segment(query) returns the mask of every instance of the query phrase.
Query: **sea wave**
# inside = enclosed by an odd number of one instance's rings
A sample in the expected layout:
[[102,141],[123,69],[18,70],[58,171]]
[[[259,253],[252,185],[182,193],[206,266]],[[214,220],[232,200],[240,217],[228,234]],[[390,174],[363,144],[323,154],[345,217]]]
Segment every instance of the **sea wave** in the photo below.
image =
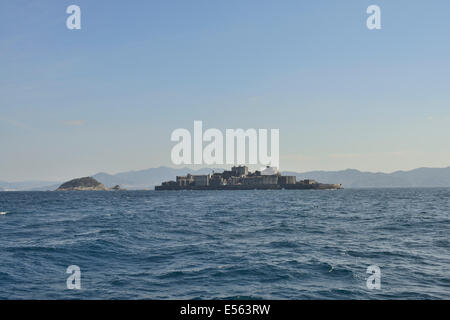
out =
[[[448,234],[450,205],[448,198],[438,198],[446,189],[348,190],[333,192],[244,191],[234,192],[143,192],[125,191],[118,193],[56,193],[52,192],[0,193],[0,221],[0,298],[17,299],[197,299],[441,299],[450,299],[448,268],[450,262]],[[76,293],[66,289],[66,268],[71,265],[80,266],[83,290]],[[371,291],[366,288],[367,268],[372,265],[381,267],[381,290]],[[413,205],[405,206],[405,199],[417,199]],[[380,203],[390,203],[380,211]]]

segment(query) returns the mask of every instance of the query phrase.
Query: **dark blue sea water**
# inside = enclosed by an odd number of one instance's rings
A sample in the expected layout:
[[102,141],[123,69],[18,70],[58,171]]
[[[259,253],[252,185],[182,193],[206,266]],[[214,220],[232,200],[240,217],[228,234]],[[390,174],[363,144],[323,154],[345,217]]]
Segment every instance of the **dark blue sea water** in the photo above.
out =
[[[231,298],[296,299],[450,299],[450,189],[392,189],[350,190],[334,191],[276,190],[260,191],[197,191],[175,192],[135,191],[113,192],[0,192],[0,299],[210,299]],[[371,264],[381,268],[381,289],[371,291],[366,287],[367,269]],[[66,286],[68,265],[78,265],[81,270],[81,290],[69,290]]]

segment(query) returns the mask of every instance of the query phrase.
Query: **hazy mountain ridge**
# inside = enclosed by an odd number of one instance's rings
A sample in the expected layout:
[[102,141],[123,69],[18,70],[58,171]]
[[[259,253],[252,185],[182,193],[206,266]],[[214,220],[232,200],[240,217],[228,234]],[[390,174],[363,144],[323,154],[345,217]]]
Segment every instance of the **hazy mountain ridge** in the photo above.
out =
[[[346,188],[372,188],[395,187],[450,187],[450,167],[445,168],[420,168],[408,171],[398,171],[391,173],[381,173],[363,172],[358,170],[352,169],[337,171],[313,171],[301,173],[289,171],[283,171],[282,175],[294,175],[299,179],[314,179],[323,183],[340,183]],[[127,189],[153,189],[154,185],[159,185],[162,181],[175,180],[177,175],[196,174],[206,174],[210,173],[214,170],[220,172],[224,169],[218,169],[204,168],[196,170],[185,168],[158,167],[143,170],[124,172],[116,174],[98,173],[92,176],[92,177],[110,188],[117,185]],[[0,181],[0,191],[14,190],[19,191],[39,191],[54,190],[62,183],[58,182],[45,181],[5,182]]]
[[[362,172],[358,170],[352,169],[337,171],[313,171],[301,173],[286,171],[281,172],[284,175],[294,175],[299,179],[314,179],[323,183],[341,183],[344,187],[351,188],[406,187],[450,187],[450,167],[445,168],[420,168],[409,171],[399,171],[391,173],[382,173]],[[104,184],[109,187],[118,184],[126,188],[145,188],[147,189],[159,184],[163,181],[174,180],[177,175],[186,175],[187,173],[198,174],[204,174],[211,173],[213,169],[205,168],[195,170],[184,168],[179,169],[164,167],[159,167],[145,170],[126,172],[113,175],[102,173],[92,176]],[[224,169],[214,169],[220,171]]]
[[60,184],[60,182],[52,181],[30,181],[14,182],[10,182],[0,181],[0,191],[40,191],[53,190],[57,188]]
[[420,168],[408,171],[398,171],[391,173],[382,173],[362,172],[357,170],[351,169],[340,171],[313,171],[304,173],[288,172],[283,172],[283,174],[290,175],[295,175],[299,179],[303,179],[308,178],[317,180],[321,182],[334,183],[342,183],[344,187],[350,188],[405,187],[450,187],[450,167],[445,168]]

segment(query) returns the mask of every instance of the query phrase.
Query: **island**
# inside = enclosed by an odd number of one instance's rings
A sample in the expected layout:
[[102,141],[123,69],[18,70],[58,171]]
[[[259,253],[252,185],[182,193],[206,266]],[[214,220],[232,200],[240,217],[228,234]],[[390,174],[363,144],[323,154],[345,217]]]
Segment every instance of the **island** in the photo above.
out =
[[118,184],[112,188],[108,188],[106,187],[95,179],[91,177],[82,177],[84,178],[79,178],[71,180],[62,184],[56,191],[115,191],[122,190]]
[[156,191],[171,190],[169,191],[182,190],[249,190],[260,189],[264,190],[279,189],[323,190],[332,190],[343,189],[342,184],[326,184],[317,182],[311,179],[307,179],[299,181],[296,180],[296,176],[283,176],[275,168],[267,167],[261,171],[249,172],[248,166],[235,166],[229,171],[226,170],[221,173],[214,173],[206,175],[193,175],[189,174],[185,176],[177,176],[175,181],[165,181],[159,186],[154,187]]

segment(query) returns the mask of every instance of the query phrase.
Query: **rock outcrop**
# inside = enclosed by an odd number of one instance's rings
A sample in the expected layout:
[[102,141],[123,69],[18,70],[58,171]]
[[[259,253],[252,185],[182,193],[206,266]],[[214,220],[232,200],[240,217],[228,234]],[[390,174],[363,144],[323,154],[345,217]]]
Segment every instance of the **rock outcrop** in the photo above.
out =
[[107,188],[102,184],[93,178],[91,177],[83,177],[85,178],[80,178],[71,180],[61,185],[56,191],[104,191],[111,190]]

